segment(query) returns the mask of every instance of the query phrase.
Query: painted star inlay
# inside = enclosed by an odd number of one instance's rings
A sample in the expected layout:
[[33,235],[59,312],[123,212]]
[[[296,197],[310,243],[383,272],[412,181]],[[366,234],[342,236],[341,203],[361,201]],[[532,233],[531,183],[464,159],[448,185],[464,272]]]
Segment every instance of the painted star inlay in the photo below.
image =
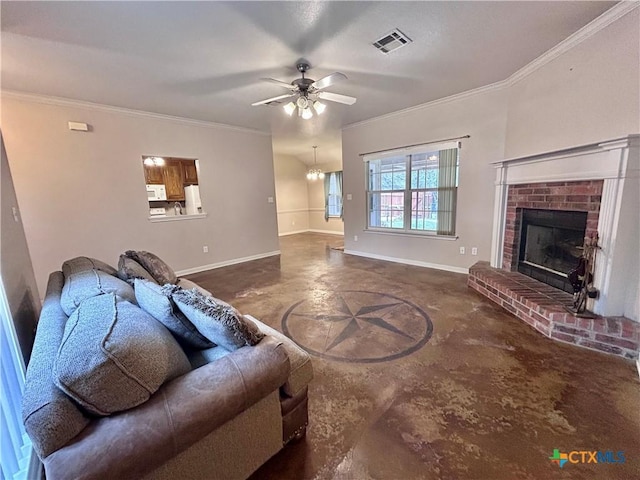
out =
[[340,292],[318,291],[317,301],[303,299],[291,305],[282,316],[282,332],[309,353],[328,360],[358,363],[373,363],[390,361],[404,357],[423,347],[431,337],[433,330],[433,325],[427,313],[412,303],[391,294],[356,290],[344,290]]
[[[390,312],[395,307],[402,304],[401,302],[381,304],[377,305],[362,306],[354,313],[349,306],[343,297],[339,296],[337,300],[337,304],[335,308],[336,314],[292,313],[292,316],[304,317],[318,321],[339,322],[346,322],[342,329],[325,350],[329,351],[351,337],[366,324],[374,326],[415,341],[414,338],[396,327],[384,319],[383,316]],[[367,316],[375,312],[380,312],[386,309],[387,311],[377,316]]]

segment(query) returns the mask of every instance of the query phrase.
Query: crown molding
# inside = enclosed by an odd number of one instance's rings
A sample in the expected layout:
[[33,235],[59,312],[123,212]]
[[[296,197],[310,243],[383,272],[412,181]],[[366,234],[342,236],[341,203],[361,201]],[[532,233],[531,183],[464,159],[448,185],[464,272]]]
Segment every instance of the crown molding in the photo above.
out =
[[403,115],[442,104],[463,99],[468,97],[511,86],[534,72],[557,57],[567,52],[624,16],[640,6],[640,1],[631,1],[623,0],[618,3],[595,19],[555,46],[538,57],[528,64],[505,79],[488,85],[449,96],[414,106],[343,126],[342,131],[357,127]]
[[554,59],[567,52],[605,28],[627,14],[636,9],[640,6],[640,1],[620,1],[620,2],[568,37],[510,76],[507,80],[510,86],[514,84],[526,77]]
[[271,133],[260,130],[224,124],[181,117],[113,106],[66,98],[42,95],[10,90],[2,90],[1,94],[2,98],[14,99],[22,101],[47,105],[78,108],[143,118],[168,121],[184,125],[211,128],[232,130],[245,133],[259,134],[265,136],[271,136]]
[[428,102],[392,112],[368,119],[346,125],[341,128],[345,130],[369,124],[380,120],[384,120],[416,111],[459,100],[469,97],[495,90],[499,90],[509,85],[507,80],[503,80],[491,84],[438,99]]

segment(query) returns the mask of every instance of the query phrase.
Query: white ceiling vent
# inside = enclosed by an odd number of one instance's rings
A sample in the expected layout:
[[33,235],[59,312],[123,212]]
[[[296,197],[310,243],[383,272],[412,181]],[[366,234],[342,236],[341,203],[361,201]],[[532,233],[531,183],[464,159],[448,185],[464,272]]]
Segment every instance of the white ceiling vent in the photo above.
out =
[[413,41],[410,39],[399,30],[395,29],[372,44],[383,53],[387,54],[402,47],[407,44]]

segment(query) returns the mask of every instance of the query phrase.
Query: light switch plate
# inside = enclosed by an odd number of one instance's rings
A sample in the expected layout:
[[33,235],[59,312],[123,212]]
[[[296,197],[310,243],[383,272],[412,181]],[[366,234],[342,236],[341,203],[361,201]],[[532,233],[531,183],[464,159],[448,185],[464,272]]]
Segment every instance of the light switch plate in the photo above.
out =
[[350,201],[351,199],[352,201],[352,194],[348,193],[346,196],[346,199]]

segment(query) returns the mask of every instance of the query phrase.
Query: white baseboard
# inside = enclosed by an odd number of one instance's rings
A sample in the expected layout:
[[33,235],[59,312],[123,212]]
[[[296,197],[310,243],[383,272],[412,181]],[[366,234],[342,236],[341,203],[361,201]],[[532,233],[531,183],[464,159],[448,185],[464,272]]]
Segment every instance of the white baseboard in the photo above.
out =
[[468,268],[437,264],[401,258],[392,257],[345,249],[344,253],[363,257],[375,259],[410,265],[435,269],[458,273],[468,274],[469,270]]
[[296,234],[305,233],[309,231],[310,230],[296,230],[298,231],[294,231],[281,233],[278,234],[279,237],[284,236],[292,235]]
[[336,235],[344,236],[344,233],[342,232],[329,230],[313,229],[309,229],[308,232],[315,233],[329,234]]
[[280,250],[269,252],[261,254],[228,260],[226,261],[191,268],[178,271],[175,272],[178,277],[191,274],[197,273],[208,270],[214,269],[246,262],[273,256],[280,255]]

